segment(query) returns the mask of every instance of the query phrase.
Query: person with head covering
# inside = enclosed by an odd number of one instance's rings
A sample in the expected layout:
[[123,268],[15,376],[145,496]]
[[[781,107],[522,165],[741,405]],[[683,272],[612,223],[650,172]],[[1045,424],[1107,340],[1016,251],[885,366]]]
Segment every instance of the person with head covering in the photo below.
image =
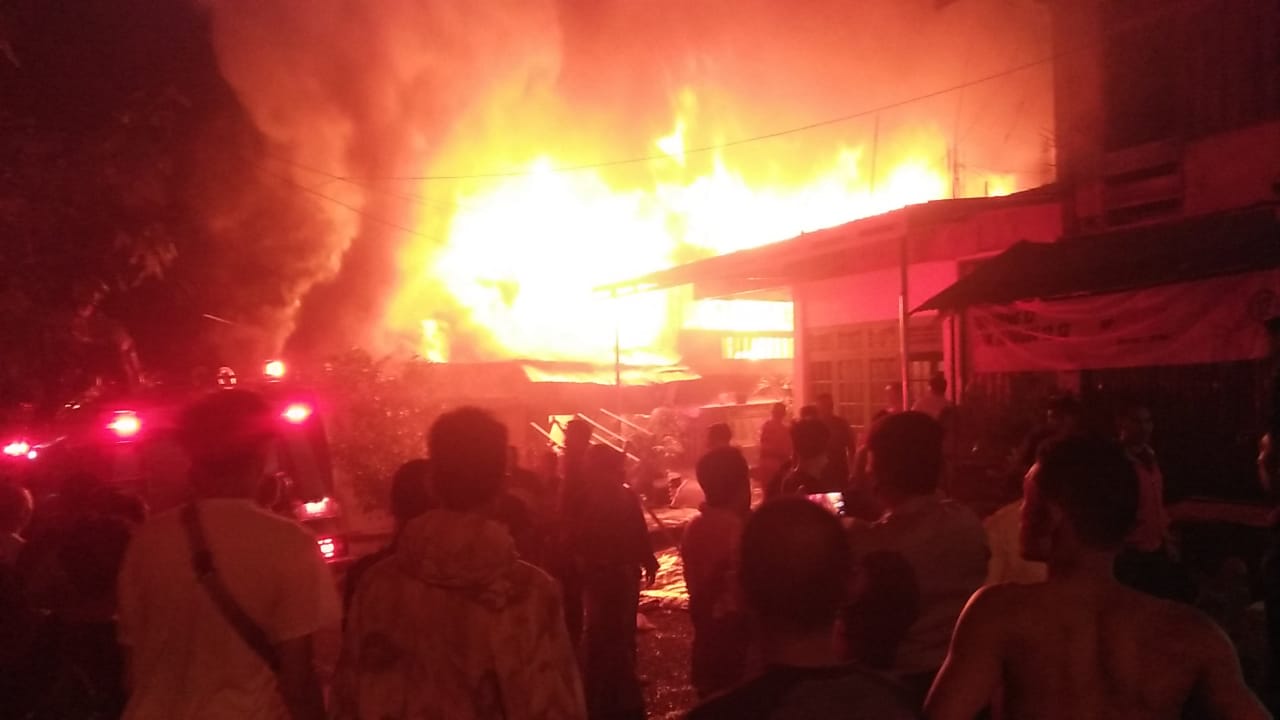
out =
[[506,427],[485,410],[465,406],[440,416],[430,429],[428,437],[432,497],[436,506],[407,523],[392,555],[369,570],[352,601],[333,687],[332,717],[341,720],[371,718],[472,718],[478,720],[583,720],[585,713],[579,670],[565,626],[556,582],[541,570],[521,560],[509,530],[492,516],[505,482],[508,436]]

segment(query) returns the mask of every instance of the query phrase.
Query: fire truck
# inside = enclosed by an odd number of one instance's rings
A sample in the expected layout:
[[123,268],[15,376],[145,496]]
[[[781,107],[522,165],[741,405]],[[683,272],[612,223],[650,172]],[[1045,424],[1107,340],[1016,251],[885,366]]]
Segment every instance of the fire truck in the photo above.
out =
[[231,388],[249,389],[262,395],[278,413],[278,427],[258,501],[275,512],[297,519],[315,533],[319,550],[328,563],[341,567],[350,557],[348,530],[340,507],[334,496],[333,474],[326,431],[316,395],[289,379],[285,362],[272,359],[256,378],[241,378],[228,368],[219,369],[215,382],[188,384],[153,383],[122,391],[101,391],[67,402],[47,419],[18,418],[0,431],[0,474],[17,478],[38,497],[55,494],[66,479],[84,474],[142,496],[154,513],[180,505],[189,499],[185,480],[189,463],[176,442],[176,425],[183,408],[203,395]]

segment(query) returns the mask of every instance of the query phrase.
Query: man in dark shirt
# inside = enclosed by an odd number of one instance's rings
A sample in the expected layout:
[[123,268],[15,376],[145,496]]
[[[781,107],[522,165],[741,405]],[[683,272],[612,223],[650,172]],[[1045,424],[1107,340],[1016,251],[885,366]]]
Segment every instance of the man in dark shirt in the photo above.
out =
[[19,700],[11,706],[4,706],[12,715],[0,711],[0,716],[41,720],[59,718],[117,718],[123,712],[125,703],[125,659],[116,640],[116,580],[133,528],[123,519],[103,514],[85,514],[71,520],[65,530],[58,553],[58,566],[69,582],[63,603],[34,627],[35,642],[26,665],[17,674],[30,704],[24,711]]
[[825,492],[838,492],[846,489],[850,479],[850,464],[851,456],[857,447],[855,433],[846,419],[835,414],[833,396],[825,393],[816,397],[817,417],[828,429],[828,461],[824,475]]
[[636,629],[641,572],[649,586],[653,585],[659,566],[651,545],[646,522],[640,501],[626,484],[625,456],[609,447],[597,444],[589,449],[585,459],[586,487],[582,494],[583,512],[573,529],[573,555],[581,570],[584,613],[582,660],[584,689],[589,717],[616,720],[642,720],[645,716],[643,693],[636,671]]
[[765,500],[785,495],[826,493],[830,491],[825,481],[828,462],[828,433],[826,425],[814,418],[797,421],[791,428],[794,457],[793,463],[783,468],[765,489]]
[[850,566],[850,553],[838,519],[819,506],[801,498],[783,498],[766,503],[747,522],[742,540],[740,579],[744,602],[753,620],[764,671],[754,679],[701,704],[689,714],[689,720],[740,720],[838,717],[853,720],[903,720],[919,716],[892,683],[857,666],[839,664],[833,635],[837,613],[844,601]]

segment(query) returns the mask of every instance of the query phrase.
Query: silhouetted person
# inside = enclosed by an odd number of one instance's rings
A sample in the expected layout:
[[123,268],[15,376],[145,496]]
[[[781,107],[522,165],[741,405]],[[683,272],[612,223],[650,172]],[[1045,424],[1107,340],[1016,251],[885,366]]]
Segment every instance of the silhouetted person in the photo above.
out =
[[71,592],[67,604],[42,620],[24,672],[29,701],[24,717],[33,720],[75,718],[119,718],[125,706],[124,658],[117,642],[117,578],[132,530],[127,520],[109,515],[96,514],[77,517],[68,528],[59,552],[59,564],[70,585]]
[[[1274,505],[1280,498],[1280,316],[1270,317],[1264,324],[1268,343],[1271,376],[1264,405],[1266,432],[1260,442],[1258,462],[1259,479],[1264,492]],[[1280,686],[1280,508],[1272,511],[1271,539],[1260,568],[1272,669],[1272,688]]]
[[333,689],[333,718],[413,719],[426,717],[579,720],[586,716],[577,665],[565,628],[555,580],[519,558],[510,532],[489,515],[500,495],[505,476],[507,431],[490,413],[476,408],[462,408],[442,415],[432,426],[428,438],[433,496],[440,505],[406,524],[392,557],[370,569],[353,600]]
[[1154,420],[1150,409],[1140,403],[1131,403],[1123,407],[1117,419],[1117,427],[1120,443],[1133,464],[1139,481],[1139,502],[1135,526],[1126,540],[1126,547],[1117,558],[1116,577],[1128,586],[1168,599],[1179,599],[1189,603],[1194,600],[1196,593],[1194,585],[1175,561],[1169,543],[1169,521],[1164,504],[1164,481],[1156,454],[1150,443],[1154,432]]
[[728,447],[732,444],[732,428],[728,423],[721,422],[712,424],[708,427],[707,440],[707,451]]
[[770,417],[761,427],[759,440],[760,454],[757,472],[757,480],[763,488],[791,459],[793,452],[790,430],[786,421],[787,408],[784,403],[779,402],[772,405]]
[[22,535],[32,514],[33,505],[31,495],[25,488],[11,481],[0,481],[0,708],[15,708],[13,715],[20,718],[19,708],[26,708],[30,689],[26,674],[29,670],[32,658],[31,646],[34,639],[33,631],[38,615],[29,607],[18,567],[19,556],[23,553],[26,541]]
[[313,664],[313,638],[319,630],[339,624],[340,607],[332,574],[322,560],[314,536],[297,523],[258,507],[254,500],[274,439],[279,415],[259,396],[239,389],[216,392],[190,406],[180,417],[178,436],[191,461],[188,479],[196,499],[189,505],[154,516],[138,530],[129,548],[119,580],[119,634],[130,661],[131,692],[125,718],[319,718],[325,715],[320,687]]
[[1266,489],[1275,494],[1280,488],[1274,487],[1275,482],[1267,477],[1274,478],[1280,465],[1280,316],[1275,316],[1265,320],[1264,327],[1268,344],[1268,358],[1271,374],[1267,389],[1267,399],[1263,405],[1266,419],[1266,443],[1267,449],[1262,458],[1264,477],[1264,485],[1269,485]]
[[639,499],[625,484],[625,457],[607,446],[592,446],[587,455],[588,487],[584,493],[585,512],[573,526],[574,552],[582,570],[585,619],[583,636],[584,680],[589,718],[593,720],[644,718],[644,701],[636,673],[636,642],[635,637],[641,573],[652,586],[659,565],[651,548],[647,526]]
[[20,553],[25,543],[23,533],[31,519],[34,506],[31,494],[23,487],[12,481],[0,481],[0,566],[15,567]]
[[899,380],[885,385],[883,389],[883,406],[872,416],[871,423],[873,424],[883,418],[890,415],[902,412],[905,410],[903,403],[903,385]]
[[547,515],[555,515],[555,500],[558,496],[563,480],[560,471],[560,460],[558,455],[554,450],[548,449],[539,454],[536,470],[543,487],[548,494],[546,501],[549,505]]
[[749,636],[738,595],[737,568],[742,529],[750,510],[750,483],[748,466],[741,452],[735,448],[723,448],[706,453],[699,461],[696,468],[697,478],[707,497],[699,515],[691,521],[683,534],[681,550],[686,585],[689,593],[689,610],[694,632],[691,655],[692,683],[700,698],[705,698],[738,682],[744,672]]
[[126,521],[133,528],[140,527],[146,521],[150,514],[150,509],[141,494],[117,488],[104,488],[91,498],[91,512],[115,517]]
[[823,489],[818,492],[841,492],[848,486],[851,475],[850,469],[852,459],[857,447],[856,434],[846,419],[835,414],[833,396],[824,393],[817,396],[818,419],[826,425],[828,430],[828,460],[823,477]]
[[582,496],[587,486],[586,473],[586,454],[590,447],[593,434],[591,426],[578,418],[567,423],[565,430],[562,482],[559,489],[556,517],[558,533],[553,543],[557,550],[551,570],[561,585],[567,628],[572,642],[576,648],[581,642],[584,614],[581,573],[573,557],[569,532],[583,514]]
[[544,549],[545,541],[542,535],[542,526],[534,508],[525,493],[516,493],[505,487],[495,502],[490,512],[491,517],[505,526],[515,541],[521,559],[542,569],[547,563],[547,554]]
[[825,492],[827,472],[829,443],[829,430],[826,424],[816,419],[802,419],[792,425],[791,434],[795,456],[790,466],[785,468],[765,492],[766,499],[792,494],[813,494]]
[[593,434],[592,427],[580,419],[573,419],[565,427],[565,435],[563,461],[563,484],[560,501],[560,516],[569,518],[577,511],[575,506],[586,486],[585,470],[586,454],[590,447]]
[[918,716],[899,690],[881,677],[839,660],[833,636],[837,613],[844,602],[851,558],[844,534],[836,517],[812,502],[799,498],[783,498],[764,503],[746,523],[741,547],[740,576],[744,601],[754,626],[764,667],[763,673],[732,690],[702,703],[689,714],[690,720],[748,720],[774,718],[848,718],[852,720],[904,720]]
[[344,622],[355,593],[367,571],[379,562],[393,555],[400,536],[409,522],[436,506],[430,491],[431,465],[428,459],[415,459],[403,463],[394,473],[391,479],[389,508],[394,522],[392,539],[388,545],[356,561],[347,569],[344,593]]
[[942,499],[937,492],[943,466],[941,425],[923,413],[905,412],[884,417],[872,427],[868,438],[869,468],[877,497],[887,510],[876,523],[855,525],[849,533],[862,589],[844,615],[850,656],[901,680],[921,701],[944,658],[954,624],[969,596],[983,584],[987,573],[988,550],[985,533],[977,516],[963,504]]
[[1122,409],[1117,422],[1117,427],[1120,444],[1132,462],[1139,481],[1139,503],[1135,525],[1126,542],[1127,546],[1140,552],[1147,553],[1160,551],[1166,543],[1169,526],[1163,495],[1164,488],[1163,477],[1159,463],[1151,442],[1154,431],[1154,420],[1151,410],[1143,404],[1131,403]]
[[1120,447],[1089,437],[1069,437],[1046,449],[1027,485],[1022,527],[1024,555],[1049,565],[1049,581],[1038,584],[989,586],[973,597],[960,621],[945,665],[925,707],[931,720],[970,720],[999,697],[1008,718],[1180,718],[1190,708],[1207,717],[1240,720],[1270,717],[1242,681],[1237,653],[1219,628],[1197,610],[1129,589],[1116,581],[1111,568],[1134,524],[1140,495],[1133,465]]
[[520,454],[518,448],[511,446],[507,449],[508,459],[508,491],[518,496],[532,509],[544,501],[546,493],[542,480],[538,473],[523,466],[520,462]]
[[1021,478],[1036,461],[1040,447],[1084,432],[1084,408],[1076,397],[1068,392],[1050,397],[1046,407],[1044,423],[1030,432],[1019,452],[1015,474]]
[[929,392],[917,400],[912,409],[928,415],[941,423],[943,414],[948,408],[950,404],[946,396],[948,385],[945,375],[939,371],[930,376],[929,385]]
[[[1015,499],[998,509],[982,521],[987,536],[990,555],[985,586],[1010,582],[1025,584],[1043,582],[1047,577],[1047,567],[1043,562],[1027,560],[1022,556],[1020,525],[1025,477],[1018,479]],[[1034,465],[1029,472],[1036,472]]]

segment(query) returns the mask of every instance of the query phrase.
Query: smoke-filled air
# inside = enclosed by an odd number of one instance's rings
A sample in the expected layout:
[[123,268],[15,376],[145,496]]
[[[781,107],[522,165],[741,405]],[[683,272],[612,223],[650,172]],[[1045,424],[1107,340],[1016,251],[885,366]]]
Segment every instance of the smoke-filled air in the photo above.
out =
[[361,346],[382,352],[410,352],[438,361],[538,356],[590,360],[613,357],[616,330],[627,358],[673,360],[674,335],[689,314],[686,295],[657,292],[614,300],[593,290],[603,284],[702,257],[768,243],[913,203],[948,197],[1004,194],[1040,184],[1051,174],[1050,63],[1047,8],[1034,0],[856,2],[852,0],[377,0],[234,0],[210,4],[219,66],[264,137],[258,171],[291,189],[317,219],[313,249],[279,261],[321,269],[288,300],[296,315],[276,333],[307,349]]

